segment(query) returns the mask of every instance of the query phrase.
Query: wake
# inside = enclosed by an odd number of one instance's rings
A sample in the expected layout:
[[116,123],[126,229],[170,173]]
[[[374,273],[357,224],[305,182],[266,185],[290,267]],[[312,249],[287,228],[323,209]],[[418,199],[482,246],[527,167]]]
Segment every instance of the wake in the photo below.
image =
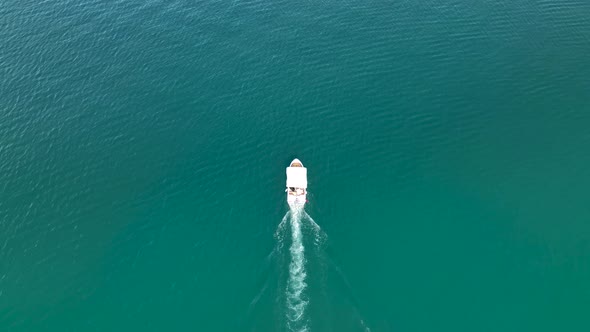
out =
[[302,208],[292,208],[290,212],[291,218],[290,218],[292,237],[292,243],[290,248],[291,260],[289,267],[289,278],[287,284],[286,294],[287,300],[287,313],[288,325],[291,331],[296,331],[303,332],[308,331],[307,325],[304,316],[306,307],[308,303],[304,296],[304,292],[307,286],[306,282],[305,259],[305,250],[302,239],[301,224],[303,214],[305,213]]
[[[304,248],[302,243],[302,239],[301,227],[308,234],[313,236],[313,255],[317,256],[320,267],[319,275],[322,289],[326,290],[327,286],[326,281],[329,258],[326,251],[328,236],[323,230],[307,212],[302,208],[294,210],[290,210],[293,242],[291,248],[291,254],[290,277],[298,281],[300,275],[301,287],[301,291],[294,299],[299,300],[307,285],[305,281],[306,274],[303,263],[307,262],[304,256]],[[289,312],[296,314],[295,319],[290,319],[291,323],[296,323],[304,317],[306,306],[309,301],[305,301],[293,302],[292,304],[298,303],[300,307],[289,306],[289,309],[296,309]],[[355,304],[352,310],[358,319],[357,324],[360,329],[365,332],[371,332],[358,310]],[[339,267],[334,266],[349,289],[352,289]],[[290,330],[301,332],[309,330],[306,324],[302,327],[296,328],[290,325]],[[301,270],[293,269],[293,263],[302,261]],[[296,247],[302,249],[294,253],[292,249]],[[301,272],[299,274],[292,272]],[[300,253],[300,257],[296,256]]]
[[[306,313],[310,299],[308,292],[308,286],[306,266],[308,262],[305,255],[306,251],[304,243],[313,245],[309,253],[312,257],[310,268],[319,268],[317,278],[318,286],[325,292],[328,288],[326,277],[331,266],[343,281],[347,289],[351,287],[340,269],[327,255],[326,248],[328,240],[327,234],[323,230],[307,212],[301,207],[292,207],[283,217],[274,234],[276,242],[272,256],[287,258],[284,254],[288,255],[289,263],[287,281],[285,288],[284,298],[276,303],[285,303],[285,314],[287,330],[293,332],[310,332],[310,316]],[[358,327],[365,332],[371,331],[362,318],[355,304],[352,310],[358,319]],[[287,254],[286,250],[290,227],[291,243]],[[304,234],[311,236],[310,241],[304,241]],[[279,262],[279,266],[285,266],[283,262]],[[329,294],[322,294],[327,298]]]

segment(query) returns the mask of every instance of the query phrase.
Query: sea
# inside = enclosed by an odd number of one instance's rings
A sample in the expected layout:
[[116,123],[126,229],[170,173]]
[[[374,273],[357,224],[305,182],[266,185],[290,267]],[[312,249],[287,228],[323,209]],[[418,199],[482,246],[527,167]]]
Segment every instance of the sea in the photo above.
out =
[[[222,0],[3,0],[0,5],[0,332],[180,331],[244,332],[429,332],[590,331],[590,2],[586,0],[304,0],[300,1]],[[305,208],[292,209],[286,204],[285,169],[297,157],[308,169],[308,193]]]

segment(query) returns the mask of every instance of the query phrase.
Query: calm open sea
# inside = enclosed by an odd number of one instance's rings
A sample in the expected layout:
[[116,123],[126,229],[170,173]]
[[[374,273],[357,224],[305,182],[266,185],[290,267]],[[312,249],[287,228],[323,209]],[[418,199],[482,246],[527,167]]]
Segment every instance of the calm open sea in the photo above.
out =
[[[52,1],[4,0],[0,6],[0,331],[30,332],[155,331],[307,331],[311,332],[446,331],[590,331],[590,2],[586,0],[348,0],[294,1],[124,0]],[[285,168],[295,156],[308,167],[309,195],[305,211],[289,212],[285,197]]]

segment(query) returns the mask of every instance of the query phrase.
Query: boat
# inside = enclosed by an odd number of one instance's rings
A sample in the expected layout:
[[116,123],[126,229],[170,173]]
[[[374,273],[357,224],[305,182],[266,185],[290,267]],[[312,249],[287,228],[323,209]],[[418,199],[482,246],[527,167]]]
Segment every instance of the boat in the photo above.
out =
[[302,207],[306,203],[307,187],[307,170],[299,159],[294,159],[286,169],[286,173],[287,177],[286,183],[287,201],[290,207]]

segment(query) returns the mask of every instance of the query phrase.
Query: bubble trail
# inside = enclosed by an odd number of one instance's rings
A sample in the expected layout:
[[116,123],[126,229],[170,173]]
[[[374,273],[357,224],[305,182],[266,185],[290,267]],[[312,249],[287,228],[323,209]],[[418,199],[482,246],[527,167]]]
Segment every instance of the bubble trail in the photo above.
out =
[[287,297],[287,311],[288,325],[291,331],[303,332],[308,331],[304,315],[306,307],[308,302],[305,298],[305,290],[307,286],[306,282],[305,259],[305,250],[302,239],[301,224],[303,213],[302,208],[292,208],[290,221],[292,234],[292,243],[290,248],[291,260],[289,267],[289,276],[286,293]]

